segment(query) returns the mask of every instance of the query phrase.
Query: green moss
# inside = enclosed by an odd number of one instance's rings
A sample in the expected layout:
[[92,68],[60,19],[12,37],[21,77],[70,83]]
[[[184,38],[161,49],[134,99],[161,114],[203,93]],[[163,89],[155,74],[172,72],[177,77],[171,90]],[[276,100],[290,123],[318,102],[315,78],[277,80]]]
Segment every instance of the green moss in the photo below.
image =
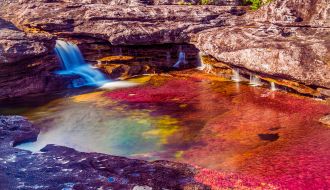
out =
[[205,5],[209,4],[209,0],[201,0],[201,2],[199,2],[203,5]]
[[249,5],[251,6],[249,7],[253,10],[256,10],[260,8],[262,6],[271,2],[273,0],[244,0],[244,4]]

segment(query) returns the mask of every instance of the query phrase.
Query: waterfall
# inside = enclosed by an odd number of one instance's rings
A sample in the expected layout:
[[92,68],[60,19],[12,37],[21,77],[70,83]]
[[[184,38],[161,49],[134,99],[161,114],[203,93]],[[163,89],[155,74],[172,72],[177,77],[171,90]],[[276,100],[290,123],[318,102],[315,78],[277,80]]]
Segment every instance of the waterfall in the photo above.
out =
[[171,64],[171,55],[170,51],[167,51],[166,54],[166,62],[169,67]]
[[276,91],[277,90],[276,85],[274,82],[269,83],[271,84],[271,89],[272,91]]
[[261,81],[259,77],[255,75],[251,75],[250,73],[250,80],[249,84],[253,86],[261,86],[262,85]]
[[175,64],[174,66],[173,64],[173,67],[178,68],[181,66],[182,63],[183,65],[187,64],[186,59],[185,53],[181,51],[180,51],[178,60]]
[[90,65],[86,63],[78,47],[74,44],[70,42],[60,41],[62,40],[57,40],[56,43],[55,50],[58,56],[62,63],[63,69],[63,70],[57,72],[57,74],[64,75],[77,75],[81,77],[80,79],[76,79],[72,81],[72,85],[75,89],[76,88],[84,86],[100,86],[104,84],[109,81],[105,78],[105,77],[99,70],[95,69],[93,69]]
[[187,64],[186,58],[186,54],[184,52],[180,51],[178,60],[173,66],[173,67],[178,68],[182,65],[180,64],[185,64],[183,65]]
[[202,58],[203,55],[200,51],[197,56],[197,60],[198,64],[197,62],[198,66],[197,69],[202,71],[203,70],[204,70],[206,66],[205,65]]
[[236,82],[240,82],[241,80],[240,76],[240,72],[239,69],[232,69],[233,74],[231,78],[232,80]]

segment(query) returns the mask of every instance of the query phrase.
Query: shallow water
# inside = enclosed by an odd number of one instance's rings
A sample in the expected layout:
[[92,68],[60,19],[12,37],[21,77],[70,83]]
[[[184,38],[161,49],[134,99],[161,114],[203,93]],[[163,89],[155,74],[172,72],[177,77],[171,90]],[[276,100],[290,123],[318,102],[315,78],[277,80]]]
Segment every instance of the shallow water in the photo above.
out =
[[164,159],[187,163],[219,171],[249,176],[286,188],[305,187],[315,189],[325,189],[329,183],[330,129],[318,123],[318,118],[330,112],[330,106],[323,102],[278,91],[272,91],[259,87],[254,87],[229,81],[214,80],[206,76],[195,74],[193,78],[188,75],[175,76],[163,75],[146,76],[134,80],[140,85],[131,87],[112,90],[100,90],[55,99],[37,106],[22,108],[15,110],[14,106],[2,107],[1,112],[16,112],[27,117],[41,128],[41,133],[37,142],[24,144],[18,147],[36,151],[48,144],[56,144],[71,147],[81,151],[105,153],[149,160]]

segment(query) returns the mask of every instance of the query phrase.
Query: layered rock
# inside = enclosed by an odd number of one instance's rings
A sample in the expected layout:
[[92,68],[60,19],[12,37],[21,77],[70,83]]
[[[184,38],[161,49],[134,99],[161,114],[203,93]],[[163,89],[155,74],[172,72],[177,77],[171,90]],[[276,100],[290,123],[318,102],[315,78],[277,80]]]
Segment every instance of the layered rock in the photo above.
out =
[[164,161],[158,161],[150,162],[96,153],[84,153],[75,151],[74,149],[52,145],[49,145],[42,149],[40,153],[32,153],[28,151],[13,148],[12,145],[36,139],[39,132],[37,128],[22,117],[18,116],[9,116],[11,117],[0,116],[0,188],[9,190],[14,189],[112,189],[164,189],[210,189],[207,186],[197,182],[194,178],[198,171],[194,168],[188,165]]
[[246,14],[239,25],[228,27],[219,27],[203,31],[196,35],[194,42],[199,49],[223,62],[236,66],[245,68],[251,71],[264,75],[292,80],[312,86],[317,86],[326,88],[330,88],[330,30],[329,26],[330,18],[330,4],[325,0],[309,1],[302,3],[292,0],[286,1],[275,1],[267,6],[254,13]]
[[18,29],[11,23],[0,19],[0,95],[0,99],[22,96],[27,94],[45,92],[45,91],[58,88],[63,87],[63,80],[58,80],[61,79],[50,72],[59,67],[59,63],[53,54],[53,47],[55,44],[55,39],[53,36],[45,34],[38,34],[26,33]]
[[[101,39],[109,42],[113,45],[123,44],[127,45],[138,44],[151,44],[178,43],[189,42],[190,36],[195,33],[212,27],[228,25],[232,17],[236,17],[231,7],[221,6],[137,6],[130,7],[128,6],[112,6],[104,4],[63,3],[37,3],[25,3],[21,4],[15,3],[4,3],[3,9],[0,13],[2,17],[12,21],[19,27],[23,29],[31,28],[52,33],[61,36],[86,36]],[[15,10],[15,14],[11,14],[11,10]],[[48,10],[52,10],[51,14]]]
[[307,1],[303,3],[293,0],[275,1],[255,12],[246,13],[246,8],[237,8],[226,6],[221,7],[217,6],[124,6],[112,5],[114,1],[100,0],[91,1],[57,0],[51,1],[45,0],[35,1],[25,0],[17,1],[3,1],[0,16],[13,22],[18,27],[26,31],[41,31],[64,38],[73,37],[95,39],[95,41],[102,41],[109,42],[113,45],[125,45],[177,43],[193,43],[202,51],[229,65],[245,68],[250,71],[263,75],[263,77],[282,78],[305,84],[314,88],[318,87],[320,92],[324,94],[330,86],[329,63],[330,58],[329,53],[329,31],[330,25],[329,16],[330,4],[325,0]]
[[28,34],[16,28],[13,24],[2,19],[0,19],[0,64],[8,64],[21,61],[25,59],[33,58],[41,56],[46,55],[53,49],[55,40],[53,36],[41,34]]

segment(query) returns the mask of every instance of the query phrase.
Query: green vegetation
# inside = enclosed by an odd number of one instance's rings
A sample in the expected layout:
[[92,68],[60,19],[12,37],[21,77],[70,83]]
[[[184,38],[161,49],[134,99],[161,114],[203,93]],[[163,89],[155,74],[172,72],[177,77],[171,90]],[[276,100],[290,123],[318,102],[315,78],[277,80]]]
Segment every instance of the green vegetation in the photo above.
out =
[[271,2],[273,0],[244,0],[244,4],[249,4],[251,9],[253,10],[257,10],[258,9],[262,6]]
[[212,3],[212,0],[202,0],[199,2],[203,5],[208,5]]

